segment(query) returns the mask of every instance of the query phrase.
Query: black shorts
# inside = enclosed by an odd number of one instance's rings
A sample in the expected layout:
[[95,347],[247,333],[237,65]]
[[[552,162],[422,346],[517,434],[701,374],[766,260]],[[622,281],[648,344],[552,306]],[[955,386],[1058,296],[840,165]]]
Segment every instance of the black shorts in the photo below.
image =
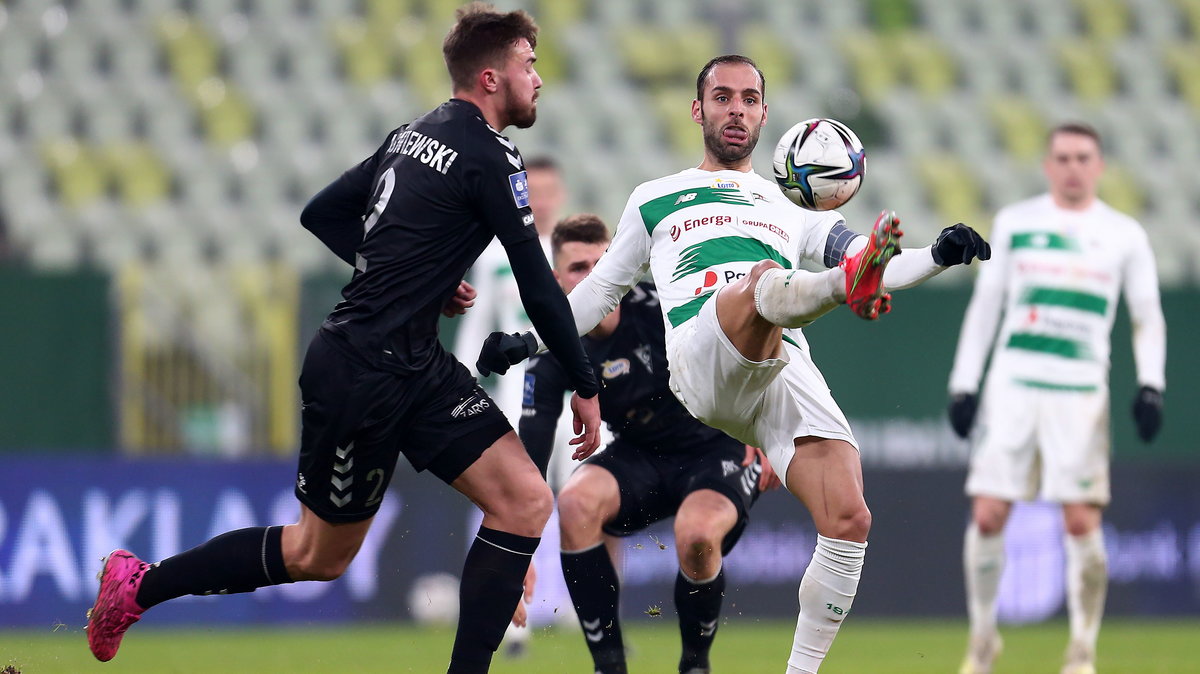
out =
[[507,419],[466,368],[440,347],[427,368],[419,373],[400,374],[371,368],[335,335],[321,329],[309,345],[300,376],[302,400],[302,438],[295,492],[298,499],[326,522],[358,522],[375,515],[402,452],[417,472],[428,469],[449,485],[493,443],[512,429]]
[[728,497],[738,510],[738,521],[725,538],[722,545],[723,554],[727,554],[739,539],[748,521],[749,511],[759,494],[757,486],[762,467],[757,461],[749,466],[742,466],[745,456],[745,445],[727,436],[720,436],[685,453],[660,454],[646,451],[619,439],[609,444],[604,451],[587,459],[586,463],[603,467],[615,476],[620,489],[620,507],[614,519],[603,527],[605,533],[621,537],[628,536],[658,521],[674,516],[684,499],[693,492],[703,489],[712,489]]

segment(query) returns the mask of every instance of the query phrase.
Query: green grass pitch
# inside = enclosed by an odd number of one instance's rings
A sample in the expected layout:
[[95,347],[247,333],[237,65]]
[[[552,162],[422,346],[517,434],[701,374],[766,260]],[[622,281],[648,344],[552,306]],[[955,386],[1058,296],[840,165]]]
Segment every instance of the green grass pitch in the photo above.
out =
[[[23,674],[107,672],[114,674],[152,674],[227,672],[283,673],[306,672],[409,672],[444,673],[454,632],[450,629],[423,629],[404,624],[371,624],[332,627],[216,629],[157,629],[150,625],[135,625],[112,663],[96,663],[88,652],[84,633],[76,628],[0,631],[0,668],[10,664]],[[957,671],[966,638],[964,622],[860,619],[847,622],[822,669],[822,674],[925,674]],[[1200,674],[1200,620],[1133,621],[1112,619],[1105,622],[1100,638],[1098,670],[1099,674]],[[792,633],[792,623],[734,619],[721,626],[712,657],[714,672],[725,674],[783,673]],[[1068,632],[1064,621],[1002,629],[1006,645],[994,674],[1056,674]],[[525,657],[512,660],[498,654],[491,670],[497,674],[590,673],[590,660],[579,631],[565,629],[539,629]],[[674,624],[664,618],[629,621],[630,672],[675,673],[679,639]]]

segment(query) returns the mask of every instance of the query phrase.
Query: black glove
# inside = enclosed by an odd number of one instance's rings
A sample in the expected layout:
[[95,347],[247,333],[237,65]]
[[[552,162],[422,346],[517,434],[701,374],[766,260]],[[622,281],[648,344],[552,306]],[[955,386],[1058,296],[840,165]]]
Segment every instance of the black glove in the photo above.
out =
[[494,373],[502,375],[506,373],[510,366],[519,363],[533,355],[537,350],[537,340],[531,332],[526,331],[522,333],[513,333],[493,332],[484,341],[476,365],[477,370],[481,376],[487,376]]
[[1132,413],[1136,424],[1139,437],[1145,442],[1151,442],[1160,430],[1162,422],[1163,395],[1161,391],[1149,386],[1142,386],[1133,400]]
[[978,400],[977,395],[969,393],[959,393],[951,396],[948,408],[950,423],[955,433],[961,438],[967,438],[975,418],[978,406]]
[[935,262],[942,266],[951,266],[959,264],[970,264],[973,259],[988,260],[991,256],[990,244],[976,231],[962,223],[958,223],[942,230],[932,248],[932,255]]

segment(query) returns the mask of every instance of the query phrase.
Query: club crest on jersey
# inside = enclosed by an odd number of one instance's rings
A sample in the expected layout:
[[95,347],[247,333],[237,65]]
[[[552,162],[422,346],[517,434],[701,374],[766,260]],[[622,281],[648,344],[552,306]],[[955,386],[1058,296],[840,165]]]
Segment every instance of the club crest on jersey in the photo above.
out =
[[508,176],[511,190],[515,203],[518,208],[524,208],[529,206],[529,192],[526,171],[521,170]]
[[622,375],[627,374],[631,371],[631,363],[626,357],[613,360],[605,361],[601,364],[602,372],[603,379],[613,379]]

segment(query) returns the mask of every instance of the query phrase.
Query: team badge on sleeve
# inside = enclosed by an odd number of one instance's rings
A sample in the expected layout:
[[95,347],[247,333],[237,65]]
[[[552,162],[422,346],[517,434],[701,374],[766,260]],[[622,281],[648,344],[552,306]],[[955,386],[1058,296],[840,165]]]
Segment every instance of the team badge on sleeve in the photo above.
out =
[[524,208],[529,206],[529,192],[526,171],[521,171],[509,175],[510,186],[517,208]]
[[535,401],[534,395],[535,385],[535,375],[526,372],[523,385],[523,395],[522,406],[532,406]]

